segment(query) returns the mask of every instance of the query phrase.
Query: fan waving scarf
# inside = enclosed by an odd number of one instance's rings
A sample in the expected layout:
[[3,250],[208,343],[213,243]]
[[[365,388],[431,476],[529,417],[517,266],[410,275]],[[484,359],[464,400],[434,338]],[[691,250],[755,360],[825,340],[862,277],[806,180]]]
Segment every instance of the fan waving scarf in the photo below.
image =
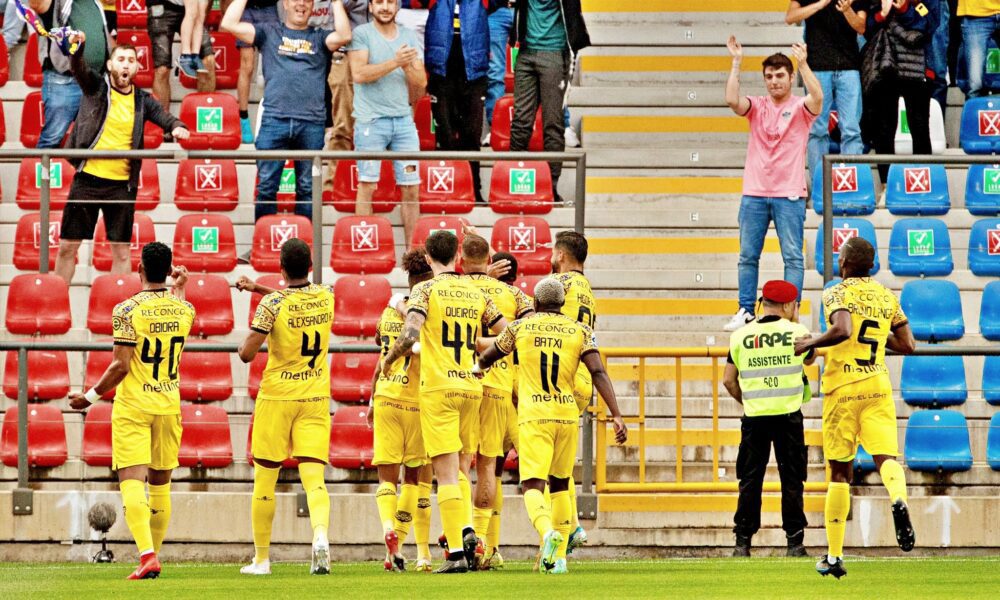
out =
[[71,55],[75,53],[79,47],[79,43],[70,43],[70,37],[81,32],[69,27],[58,27],[47,31],[38,16],[34,11],[24,5],[21,0],[14,0],[18,12],[23,20],[41,36],[47,37],[55,41],[61,51],[66,55]]

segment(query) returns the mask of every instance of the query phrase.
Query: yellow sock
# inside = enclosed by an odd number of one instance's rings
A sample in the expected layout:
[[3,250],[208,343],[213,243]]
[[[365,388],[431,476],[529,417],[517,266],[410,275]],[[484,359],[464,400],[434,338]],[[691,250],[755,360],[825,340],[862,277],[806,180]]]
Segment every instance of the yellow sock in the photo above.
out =
[[529,518],[541,538],[553,529],[552,516],[552,512],[550,506],[542,492],[532,489],[524,491],[523,497]]
[[413,516],[417,509],[419,490],[418,485],[408,484],[404,483],[401,488],[394,520],[399,546],[402,547],[413,521]]
[[312,462],[300,462],[299,467],[300,479],[307,496],[307,500],[312,528],[314,532],[314,539],[328,539],[327,534],[329,525],[330,507],[330,500],[324,477],[325,464]]
[[847,518],[851,506],[850,487],[848,483],[833,482],[829,484],[825,505],[825,521],[828,544],[828,556],[840,558],[843,556],[843,547]]
[[458,485],[461,491],[461,495],[465,510],[465,515],[463,525],[470,526],[473,522],[473,513],[472,490],[469,479],[463,471],[459,470],[458,477]]
[[463,550],[462,537],[462,530],[467,513],[459,484],[438,485],[438,501],[442,524],[449,547],[449,552],[459,552]]
[[251,512],[252,529],[255,548],[255,555],[254,562],[260,563],[269,559],[269,549],[273,520],[275,512],[275,488],[281,468],[267,468],[255,463],[254,468],[254,482]]
[[501,516],[503,505],[503,497],[502,484],[498,477],[496,484],[496,494],[493,509],[486,536],[487,552],[500,548],[500,541]]
[[565,558],[568,544],[569,535],[572,530],[572,504],[569,491],[559,492],[552,494],[552,520],[555,530],[562,534],[563,538],[556,555],[557,558]]
[[375,497],[383,533],[395,528],[395,517],[398,503],[396,487],[394,483],[388,482],[382,482],[379,486],[376,491]]
[[170,482],[163,485],[149,485],[150,528],[151,532],[154,551],[159,554],[166,534],[171,514]]
[[577,504],[577,499],[575,483],[575,479],[571,476],[569,479],[569,486],[568,490],[571,506],[571,526],[570,531],[574,530],[579,526],[579,522]]
[[417,546],[417,553],[418,559],[423,559],[430,560],[431,556],[429,547],[429,543],[431,512],[430,496],[432,487],[430,483],[421,482],[418,486],[418,492],[417,507],[413,522],[414,534],[414,540]]
[[146,494],[145,483],[134,479],[127,479],[119,483],[122,496],[125,518],[128,527],[136,543],[140,556],[155,551],[150,528],[150,509]]
[[907,496],[905,474],[903,468],[897,461],[891,459],[883,462],[880,471],[883,484],[889,492],[891,503],[900,499],[906,502]]
[[474,507],[473,512],[473,527],[477,535],[481,538],[486,538],[488,529],[493,512],[493,507],[491,506],[486,508]]

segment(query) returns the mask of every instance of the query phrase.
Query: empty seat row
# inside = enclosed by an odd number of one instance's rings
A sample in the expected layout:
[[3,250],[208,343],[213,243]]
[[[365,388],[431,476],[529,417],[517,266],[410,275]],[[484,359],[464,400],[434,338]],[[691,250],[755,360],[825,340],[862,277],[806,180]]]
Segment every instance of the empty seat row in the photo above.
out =
[[[904,457],[907,468],[916,471],[935,473],[969,471],[974,461],[971,449],[969,426],[963,414],[952,410],[921,410],[909,417],[905,431]],[[1000,412],[993,414],[988,426],[986,461],[992,470],[1000,471]],[[871,455],[863,447],[859,447],[854,466],[863,472],[870,472],[876,469]]]

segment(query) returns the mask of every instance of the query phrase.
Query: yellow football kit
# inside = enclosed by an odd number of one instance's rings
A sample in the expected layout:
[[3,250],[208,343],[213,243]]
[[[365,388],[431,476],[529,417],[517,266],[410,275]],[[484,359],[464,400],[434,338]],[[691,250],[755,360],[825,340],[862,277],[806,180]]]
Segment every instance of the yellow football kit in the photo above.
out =
[[[562,314],[583,324],[593,329],[597,323],[596,300],[593,295],[590,282],[581,271],[570,271],[553,276],[563,284],[565,293],[565,302],[562,309]],[[581,363],[577,370],[574,388],[574,394],[581,415],[591,403],[593,396],[593,385],[590,373]]]
[[896,417],[891,385],[885,362],[885,346],[890,331],[907,324],[907,319],[893,293],[872,278],[847,278],[823,292],[825,313],[830,321],[836,312],[846,310],[851,315],[852,327],[851,338],[827,350],[822,383],[824,398],[823,417],[824,453],[827,460],[853,461],[859,442],[873,455],[880,454],[894,456],[898,454]]
[[112,324],[115,345],[134,347],[127,375],[118,386],[112,412],[112,442],[113,468],[118,469],[145,464],[156,470],[168,470],[178,467],[178,453],[182,429],[180,416],[179,369],[183,347],[194,320],[195,312],[191,304],[164,289],[142,291],[117,305],[113,311]]
[[425,449],[430,457],[456,452],[473,453],[478,450],[479,409],[482,396],[482,383],[470,372],[476,360],[476,341],[483,330],[488,330],[503,317],[495,304],[476,287],[472,281],[455,273],[443,273],[414,287],[408,302],[408,310],[426,316],[420,333],[421,349],[420,374],[420,417]]
[[265,296],[258,306],[251,325],[252,330],[268,336],[268,359],[262,378],[256,403],[251,448],[254,457],[279,463],[291,456],[328,461],[330,432],[330,385],[328,351],[331,324],[334,314],[334,297],[330,286],[306,284],[274,292]]
[[[374,392],[374,465],[404,463],[408,467],[419,466],[427,462],[421,434],[419,411],[419,355],[410,355],[395,363],[389,377],[378,374]],[[386,307],[376,327],[376,337],[383,350],[381,354],[386,355],[396,342],[404,327],[404,321],[395,308]]]

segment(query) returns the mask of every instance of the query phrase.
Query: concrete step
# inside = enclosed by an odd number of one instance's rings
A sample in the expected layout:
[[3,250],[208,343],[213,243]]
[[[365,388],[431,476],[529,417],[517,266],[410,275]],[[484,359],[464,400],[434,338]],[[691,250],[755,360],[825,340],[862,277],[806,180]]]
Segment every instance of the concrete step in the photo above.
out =
[[602,2],[598,0],[583,0],[582,5],[588,25],[610,23],[634,23],[639,24],[647,22],[659,24],[673,23],[678,21],[754,25],[752,26],[772,25],[782,21],[787,5],[781,0],[763,0],[753,5],[759,11],[748,11],[746,3],[742,0],[717,0],[709,4],[695,0],[618,0],[614,3]]
[[[605,115],[583,116],[581,132],[587,148],[609,147],[614,148],[647,148],[656,150],[689,146],[705,148],[708,153],[715,149],[745,150],[749,128],[747,120],[719,109],[686,109],[697,110],[699,114],[676,114],[656,116],[628,115]],[[738,162],[731,168],[741,168],[743,164]],[[715,114],[704,115],[702,111],[710,111]]]
[[699,21],[675,20],[676,15],[668,13],[664,18],[654,18],[649,20],[611,21],[600,20],[593,25],[588,14],[588,30],[594,47],[611,46],[690,47],[695,50],[700,50],[705,46],[725,44],[729,34],[736,35],[747,51],[756,52],[757,47],[772,47],[777,44],[785,43],[789,45],[802,40],[803,34],[801,28],[785,26],[782,20],[776,20],[768,26],[752,26],[744,24],[737,24],[723,32],[718,23]]
[[[733,60],[725,47],[726,36],[720,36],[717,43],[710,46],[695,49],[690,47],[609,47],[595,48],[580,58],[580,83],[584,86],[610,86],[626,84],[643,87],[657,87],[688,84],[713,85],[724,86]],[[786,46],[755,47],[741,62],[741,70],[749,76],[761,74],[763,58],[776,52],[789,52]]]
[[[697,86],[699,85],[660,87],[628,87],[610,86],[606,87],[588,85],[570,87],[570,101],[571,111],[575,114],[588,107],[635,107],[649,109],[660,107],[709,107],[714,108],[725,107],[724,86]],[[748,81],[742,90],[745,95],[765,95],[766,91],[762,84],[752,84]],[[801,87],[792,91],[800,95],[804,92]]]

